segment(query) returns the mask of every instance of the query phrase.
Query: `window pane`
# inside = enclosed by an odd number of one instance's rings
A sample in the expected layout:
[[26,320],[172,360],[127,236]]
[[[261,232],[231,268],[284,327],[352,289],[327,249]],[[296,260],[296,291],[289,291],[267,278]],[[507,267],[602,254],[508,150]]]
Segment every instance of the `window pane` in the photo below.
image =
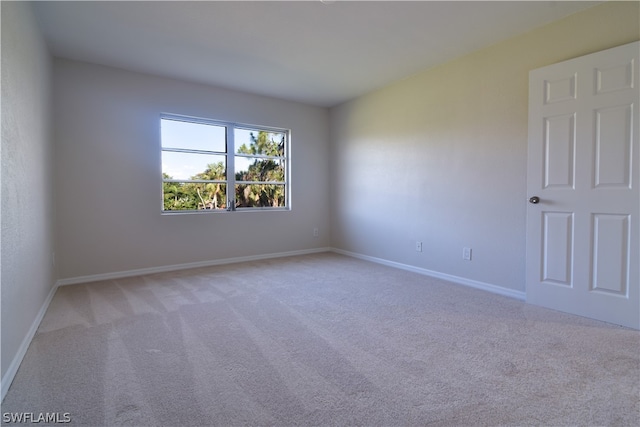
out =
[[226,184],[214,183],[203,183],[163,182],[163,190],[164,210],[169,211],[200,210],[205,210],[226,209]]
[[169,119],[161,119],[161,139],[163,148],[176,148],[222,152],[226,152],[226,128],[223,126],[209,124],[195,123]]
[[251,207],[286,207],[285,190],[285,186],[276,184],[255,184],[251,185],[241,184],[236,184],[235,190],[236,204],[236,208]]
[[270,132],[257,130],[235,129],[234,134],[236,150],[236,154],[246,154],[272,156],[284,156],[285,138],[285,133],[281,132]]
[[226,178],[226,160],[224,155],[209,155],[194,153],[171,152],[162,151],[162,170],[164,179],[171,179],[184,180],[195,179],[222,180]]
[[284,160],[264,159],[235,156],[236,180],[239,181],[268,181],[285,182],[285,175]]

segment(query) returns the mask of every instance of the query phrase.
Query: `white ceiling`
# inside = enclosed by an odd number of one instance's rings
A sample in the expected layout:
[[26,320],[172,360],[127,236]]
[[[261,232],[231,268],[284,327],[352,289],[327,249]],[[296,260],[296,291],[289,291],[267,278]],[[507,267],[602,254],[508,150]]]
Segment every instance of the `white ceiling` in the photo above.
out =
[[250,92],[322,106],[333,106],[421,71],[595,5],[600,2],[564,1],[505,1],[495,2],[473,1],[329,1],[312,0],[295,2],[253,1],[223,1],[69,2],[52,1],[34,3],[37,18],[53,54],[57,56]]

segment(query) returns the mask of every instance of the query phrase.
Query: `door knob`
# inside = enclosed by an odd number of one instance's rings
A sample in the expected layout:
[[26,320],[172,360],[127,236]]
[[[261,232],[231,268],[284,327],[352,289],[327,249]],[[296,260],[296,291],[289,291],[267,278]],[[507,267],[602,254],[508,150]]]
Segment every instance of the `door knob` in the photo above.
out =
[[540,202],[540,198],[538,196],[534,196],[530,198],[529,197],[529,202],[533,204],[538,204]]

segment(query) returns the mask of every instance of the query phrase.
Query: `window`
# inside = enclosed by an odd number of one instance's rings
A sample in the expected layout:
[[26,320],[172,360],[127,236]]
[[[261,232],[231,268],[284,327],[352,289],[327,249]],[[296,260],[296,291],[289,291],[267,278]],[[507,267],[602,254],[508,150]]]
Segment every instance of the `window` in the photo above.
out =
[[285,209],[289,207],[288,160],[287,156],[289,135],[288,130],[252,126],[175,116],[161,116],[163,212],[177,211],[226,210]]

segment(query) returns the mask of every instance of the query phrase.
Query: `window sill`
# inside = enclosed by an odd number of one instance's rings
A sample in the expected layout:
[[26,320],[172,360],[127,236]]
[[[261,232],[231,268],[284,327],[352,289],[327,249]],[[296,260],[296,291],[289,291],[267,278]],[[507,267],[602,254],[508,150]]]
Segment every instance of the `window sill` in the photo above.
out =
[[176,215],[195,215],[219,214],[223,213],[228,214],[234,213],[255,212],[287,212],[291,211],[291,208],[237,208],[236,210],[230,211],[225,209],[203,210],[191,210],[161,211],[161,215],[173,216]]

